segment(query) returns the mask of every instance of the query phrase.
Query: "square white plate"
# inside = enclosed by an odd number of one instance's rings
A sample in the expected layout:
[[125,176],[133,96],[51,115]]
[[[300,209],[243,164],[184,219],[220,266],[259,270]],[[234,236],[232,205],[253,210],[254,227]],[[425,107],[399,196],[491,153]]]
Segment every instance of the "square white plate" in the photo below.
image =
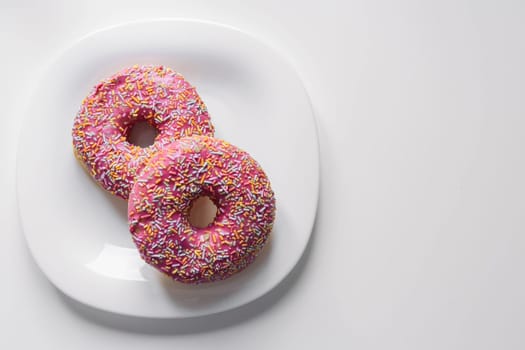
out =
[[[234,308],[254,300],[271,290],[289,273],[302,255],[310,236],[317,206],[319,177],[319,150],[314,118],[309,99],[297,74],[281,55],[255,38],[231,27],[206,22],[183,20],[158,20],[121,25],[93,33],[67,49],[50,67],[29,98],[17,156],[17,190],[20,216],[29,248],[37,263],[48,278],[69,297],[96,308],[127,315],[161,318],[183,318],[210,314]],[[263,167],[271,180],[277,202],[276,220],[270,241],[256,261],[244,271],[225,281],[195,286],[181,284],[166,278],[141,260],[133,244],[127,227],[126,202],[103,191],[86,173],[73,155],[71,136],[72,123],[82,100],[98,81],[125,67],[134,64],[164,64],[180,72],[194,85],[208,107],[218,136],[248,151]]]

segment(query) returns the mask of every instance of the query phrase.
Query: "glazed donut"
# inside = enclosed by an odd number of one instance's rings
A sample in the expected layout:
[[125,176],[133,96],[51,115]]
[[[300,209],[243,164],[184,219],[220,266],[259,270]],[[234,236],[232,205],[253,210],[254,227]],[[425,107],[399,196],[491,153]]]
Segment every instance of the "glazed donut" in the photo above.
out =
[[[206,107],[193,86],[178,73],[167,67],[150,65],[148,66],[134,66],[123,70],[96,85],[90,94],[85,98],[75,119],[72,132],[75,155],[85,166],[92,176],[104,189],[123,198],[127,199],[135,178],[149,158],[165,145],[181,137],[198,134],[212,136],[214,132]],[[143,119],[159,131],[152,146],[142,148],[127,142],[127,136],[134,123]]]
[[[268,178],[255,160],[246,152],[222,140],[204,136],[194,136],[181,139],[165,147],[163,151],[154,155],[137,178],[130,194],[128,205],[128,218],[133,240],[143,258],[146,262],[175,280],[186,283],[200,283],[224,279],[242,270],[252,262],[264,246],[272,229],[275,216],[275,198]],[[217,213],[213,222],[205,228],[198,228],[191,225],[188,218],[193,202],[203,196],[207,196],[217,205]]]

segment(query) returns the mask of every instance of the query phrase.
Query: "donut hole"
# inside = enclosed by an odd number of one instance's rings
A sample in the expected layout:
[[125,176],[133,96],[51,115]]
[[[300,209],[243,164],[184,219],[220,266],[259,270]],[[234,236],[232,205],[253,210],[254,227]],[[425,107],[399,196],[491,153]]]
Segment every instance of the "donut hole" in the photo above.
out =
[[193,227],[200,228],[205,228],[211,225],[214,221],[217,214],[218,208],[210,197],[206,196],[200,196],[192,201],[191,206],[189,211],[188,220]]
[[149,147],[154,143],[155,139],[158,134],[158,130],[148,122],[144,120],[139,120],[133,124],[130,128],[128,132],[127,138],[128,142],[136,146],[143,148]]

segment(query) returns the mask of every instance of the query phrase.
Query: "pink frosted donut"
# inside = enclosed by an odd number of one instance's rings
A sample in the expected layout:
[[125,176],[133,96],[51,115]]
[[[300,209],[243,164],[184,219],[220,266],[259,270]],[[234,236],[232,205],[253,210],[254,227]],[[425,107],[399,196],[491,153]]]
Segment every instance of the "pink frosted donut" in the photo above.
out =
[[[268,179],[261,167],[248,153],[222,140],[204,136],[194,136],[181,139],[165,147],[164,151],[154,155],[137,178],[129,197],[128,208],[128,219],[133,239],[143,259],[152,266],[176,280],[186,283],[200,283],[224,279],[242,270],[254,260],[265,244],[272,229],[275,215],[275,198]],[[217,213],[214,221],[206,228],[197,228],[191,225],[188,218],[193,201],[202,196],[207,196],[217,205]]]
[[[90,94],[84,100],[74,122],[72,133],[74,150],[76,155],[99,184],[105,189],[123,198],[127,199],[135,178],[149,158],[165,145],[179,138],[196,134],[213,136],[214,131],[206,107],[192,85],[179,74],[167,67],[149,65],[151,66],[134,66],[123,70],[96,85]],[[159,131],[152,146],[143,148],[127,142],[127,136],[134,123],[143,119]]]

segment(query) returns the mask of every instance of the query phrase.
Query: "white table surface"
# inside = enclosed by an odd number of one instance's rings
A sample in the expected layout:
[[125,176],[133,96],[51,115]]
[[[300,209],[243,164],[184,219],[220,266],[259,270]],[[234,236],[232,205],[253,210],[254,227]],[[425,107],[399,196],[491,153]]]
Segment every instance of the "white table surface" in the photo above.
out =
[[[0,215],[2,246],[0,257],[0,349],[273,349],[525,349],[525,168],[524,164],[525,130],[525,2],[521,1],[272,1],[117,1],[110,5],[101,0],[83,3],[1,0],[0,5],[1,139]],[[21,125],[19,110],[26,100],[28,87],[57,53],[76,38],[102,27],[138,18],[179,17],[206,19],[233,25],[265,39],[292,61],[303,78],[318,117],[322,161],[320,207],[312,242],[298,267],[274,292],[247,306],[221,315],[181,322],[134,319],[102,313],[67,299],[47,281],[29,255],[17,217],[14,183],[17,134]]]

